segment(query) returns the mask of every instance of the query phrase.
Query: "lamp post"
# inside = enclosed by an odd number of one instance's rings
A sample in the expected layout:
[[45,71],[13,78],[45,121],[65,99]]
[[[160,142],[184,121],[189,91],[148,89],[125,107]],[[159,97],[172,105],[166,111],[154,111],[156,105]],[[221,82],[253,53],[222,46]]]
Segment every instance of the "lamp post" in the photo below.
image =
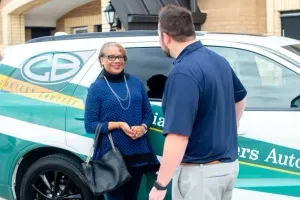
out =
[[104,12],[105,13],[106,19],[108,23],[110,26],[110,31],[116,31],[113,26],[114,22],[115,22],[115,18],[116,12],[114,8],[111,3],[110,1],[109,4],[106,8]]

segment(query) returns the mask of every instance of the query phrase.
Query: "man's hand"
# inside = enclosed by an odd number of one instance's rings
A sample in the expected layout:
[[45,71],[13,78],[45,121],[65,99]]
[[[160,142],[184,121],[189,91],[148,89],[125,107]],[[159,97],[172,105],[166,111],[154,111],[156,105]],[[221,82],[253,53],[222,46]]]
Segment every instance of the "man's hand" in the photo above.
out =
[[168,190],[158,190],[154,187],[153,187],[149,195],[149,200],[163,200],[165,198],[167,191]]
[[[173,176],[177,168],[180,164],[182,160],[188,143],[189,137],[187,136],[174,133],[170,134],[168,134],[165,140],[165,142],[162,161],[161,160],[161,164],[157,178],[157,181],[163,186],[168,185],[172,179]],[[165,198],[166,192],[167,191],[159,191],[155,188],[154,187],[149,195],[149,199],[152,200],[161,200]]]

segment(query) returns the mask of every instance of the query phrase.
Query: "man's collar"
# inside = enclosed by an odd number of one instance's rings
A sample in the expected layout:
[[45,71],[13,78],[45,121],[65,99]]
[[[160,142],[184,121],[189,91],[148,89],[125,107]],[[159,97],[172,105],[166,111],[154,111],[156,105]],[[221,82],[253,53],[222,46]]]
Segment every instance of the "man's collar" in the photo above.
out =
[[174,61],[173,64],[176,64],[180,62],[183,58],[185,56],[198,49],[203,47],[202,43],[199,41],[197,41],[185,47],[179,55]]

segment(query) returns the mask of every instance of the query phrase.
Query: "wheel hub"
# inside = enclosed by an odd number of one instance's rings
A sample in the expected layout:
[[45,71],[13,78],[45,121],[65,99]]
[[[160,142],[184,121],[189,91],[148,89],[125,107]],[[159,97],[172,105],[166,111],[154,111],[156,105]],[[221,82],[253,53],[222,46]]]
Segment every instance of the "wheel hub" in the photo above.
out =
[[82,196],[83,196],[81,192],[80,188],[78,188],[75,182],[66,175],[64,173],[57,171],[49,171],[41,173],[38,177],[37,177],[35,182],[32,185],[32,192],[33,200],[57,200],[72,199],[76,200],[79,199],[83,199]]

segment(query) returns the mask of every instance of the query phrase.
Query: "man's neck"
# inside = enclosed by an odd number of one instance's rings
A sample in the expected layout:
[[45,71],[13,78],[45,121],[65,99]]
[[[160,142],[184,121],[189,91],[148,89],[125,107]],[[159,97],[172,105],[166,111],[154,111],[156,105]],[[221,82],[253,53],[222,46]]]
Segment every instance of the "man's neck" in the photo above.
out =
[[191,44],[197,41],[195,40],[197,39],[186,42],[178,43],[177,44],[174,48],[172,53],[171,51],[171,56],[176,59],[185,48]]

